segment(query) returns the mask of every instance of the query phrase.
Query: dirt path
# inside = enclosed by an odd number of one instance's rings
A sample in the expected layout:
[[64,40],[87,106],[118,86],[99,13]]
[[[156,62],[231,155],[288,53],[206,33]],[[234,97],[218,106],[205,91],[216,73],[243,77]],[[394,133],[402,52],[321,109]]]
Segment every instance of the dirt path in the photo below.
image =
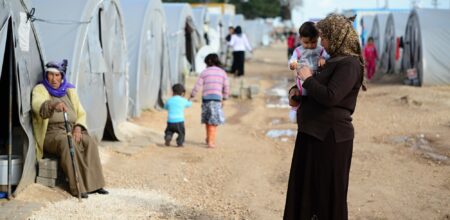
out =
[[[184,148],[163,147],[162,133],[165,127],[166,113],[162,111],[147,111],[140,118],[132,119],[133,123],[149,129],[123,143],[102,142],[101,154],[108,188],[112,194],[108,196],[92,195],[81,204],[61,190],[44,189],[36,185],[30,186],[27,193],[23,193],[15,200],[39,202],[45,206],[32,214],[32,219],[57,219],[66,216],[77,219],[95,218],[144,219],[281,219],[282,215],[296,129],[296,125],[287,121],[288,109],[283,108],[283,100],[274,94],[284,95],[290,73],[286,71],[285,48],[280,44],[256,51],[254,57],[246,66],[247,74],[245,83],[259,86],[260,94],[252,100],[233,99],[225,103],[226,125],[218,128],[217,149],[207,149],[204,143],[205,129],[200,123],[200,103],[196,102],[192,108],[186,111],[187,140]],[[402,86],[369,84],[369,91],[360,95],[354,118],[356,132],[349,192],[349,205],[350,219],[450,219],[450,87],[416,88]],[[270,138],[267,134],[274,134],[285,132],[285,136]],[[131,126],[136,130],[143,129]]]

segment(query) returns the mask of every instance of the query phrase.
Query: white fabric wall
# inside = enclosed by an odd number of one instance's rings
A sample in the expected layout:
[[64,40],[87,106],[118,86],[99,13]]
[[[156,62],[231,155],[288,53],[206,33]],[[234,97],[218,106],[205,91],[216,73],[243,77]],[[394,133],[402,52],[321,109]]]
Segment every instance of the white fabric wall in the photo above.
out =
[[[436,9],[419,9],[411,12],[408,21],[407,28],[412,28],[418,30],[418,37],[414,38],[407,35],[408,31],[405,34],[406,41],[416,41],[411,43],[418,49],[411,51],[406,51],[405,49],[403,60],[408,59],[419,51],[418,61],[416,64],[421,81],[421,85],[446,85],[450,84],[450,67],[449,63],[450,59],[450,43],[450,27],[449,23],[450,19],[450,10]],[[411,68],[411,66],[405,66],[405,68]]]
[[[170,65],[170,78],[172,83],[179,83],[183,81],[183,76],[189,69],[186,65],[194,65],[186,62],[187,59],[186,52],[185,32],[184,30],[186,23],[190,18],[193,22],[193,17],[192,10],[190,5],[186,3],[163,3],[163,7],[165,11],[166,17],[167,30],[168,38],[169,49]],[[198,40],[198,34],[194,33],[192,37],[194,41]],[[194,52],[193,57],[195,62],[195,50],[198,48],[193,48]],[[196,47],[193,44],[192,47]]]
[[164,75],[169,73],[169,66],[165,63],[163,59],[167,59],[165,51],[167,49],[165,15],[161,0],[129,0],[121,2],[124,14],[127,35],[128,55],[130,64],[129,67],[130,78],[129,85],[130,95],[129,99],[130,107],[130,116],[134,117],[139,116],[143,109],[153,108],[157,105],[161,89],[161,84],[169,84],[171,82],[163,81]]

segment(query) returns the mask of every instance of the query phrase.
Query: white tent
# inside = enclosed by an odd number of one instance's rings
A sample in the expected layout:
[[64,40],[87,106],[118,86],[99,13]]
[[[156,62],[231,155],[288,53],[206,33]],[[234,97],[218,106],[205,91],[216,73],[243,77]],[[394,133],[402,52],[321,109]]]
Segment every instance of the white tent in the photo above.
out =
[[386,23],[386,27],[384,33],[384,39],[383,48],[382,48],[380,61],[381,63],[380,68],[382,72],[387,73],[399,73],[400,69],[401,59],[401,53],[399,53],[399,57],[396,57],[397,49],[397,41],[404,35],[407,21],[408,17],[408,13],[402,12],[394,12],[389,14]]
[[230,27],[234,27],[233,20],[234,15],[228,14],[226,14],[222,16],[222,33],[223,39],[221,43],[221,47],[222,49],[220,54],[221,62],[222,60],[224,66],[231,65],[230,57],[230,49],[225,39],[225,38],[229,33],[228,34],[229,30]]
[[33,0],[33,5],[36,9],[35,15],[38,20],[35,22],[46,60],[60,60],[64,58],[69,60],[68,80],[76,85],[81,102],[87,113],[87,122],[90,134],[98,140],[102,139],[104,133],[117,140],[119,135],[117,127],[118,123],[125,121],[127,117],[128,89],[127,56],[123,23],[121,10],[117,0]]
[[253,48],[257,48],[261,46],[263,41],[263,39],[266,33],[266,25],[263,19],[259,18],[251,20],[245,20],[245,25],[246,29],[245,32],[252,47]]
[[225,36],[222,31],[223,27],[222,22],[222,16],[219,14],[209,14],[210,21],[209,22],[209,31],[208,29],[210,44],[209,44],[218,54],[222,50],[221,45],[222,40]]
[[222,34],[224,37],[228,35],[229,26],[230,27],[235,27],[233,21],[233,17],[235,16],[228,14],[226,14],[222,16],[222,24],[223,28],[222,30]]
[[386,23],[388,15],[386,14],[376,14],[374,18],[371,30],[369,37],[373,37],[375,46],[377,50],[378,55],[379,59],[381,57],[384,40],[384,36],[383,36],[385,31]]
[[272,23],[267,22],[267,18],[264,22],[265,26],[264,24],[265,29],[264,27],[263,39],[262,42],[263,46],[267,46],[273,42],[273,40],[272,35],[274,31],[274,27]]
[[417,73],[417,83],[412,80],[412,83],[418,85],[446,85],[450,84],[450,67],[449,63],[450,59],[450,43],[450,27],[449,23],[450,19],[450,10],[434,9],[421,9],[414,10],[410,13],[406,28],[404,39],[404,48],[402,60],[402,66],[404,70],[411,69],[415,69]]
[[196,27],[193,21],[193,16],[191,6],[186,3],[163,3],[163,7],[165,11],[169,46],[170,68],[171,73],[170,74],[172,83],[184,83],[184,76],[188,74],[191,70],[195,69],[195,59],[196,51],[201,47],[200,38]]
[[239,26],[243,29],[243,32],[246,32],[245,27],[245,22],[244,24],[245,19],[244,15],[240,14],[235,14],[237,15],[234,15],[232,23],[233,23],[234,27]]
[[[195,59],[195,72],[198,74],[202,72],[206,68],[206,64],[204,63],[204,59],[208,54],[213,53],[218,53],[217,45],[211,45],[209,31],[210,27],[209,22],[210,24],[210,18],[206,7],[196,7],[192,9],[195,23],[203,42],[204,42],[204,46],[199,49],[196,54]],[[215,27],[211,28],[214,29]],[[211,31],[214,32],[214,30]]]
[[160,0],[128,0],[126,1],[121,1],[124,17],[127,37],[128,55],[130,64],[129,69],[130,112],[130,116],[135,117],[140,115],[141,110],[155,107],[162,96],[164,96],[170,86],[168,51],[168,46],[166,30],[165,13]]
[[207,7],[203,6],[201,7],[196,7],[192,8],[192,12],[194,17],[194,22],[198,32],[201,37],[202,41],[202,44],[207,45],[209,45],[209,24],[210,20]]
[[[27,17],[27,13],[31,7],[27,0],[21,1],[0,1],[0,100],[2,100],[2,108],[0,108],[0,153],[3,154],[0,159],[2,163],[7,163],[7,157],[5,154],[9,154],[8,146],[11,146],[12,163],[11,164],[12,176],[10,183],[12,187],[10,196],[21,192],[28,185],[34,183],[36,175],[36,166],[35,141],[32,129],[31,120],[31,92],[33,88],[43,78],[43,60],[41,56],[38,39],[37,39],[33,23]],[[8,191],[7,182],[7,167],[1,167],[0,174],[0,191]]]

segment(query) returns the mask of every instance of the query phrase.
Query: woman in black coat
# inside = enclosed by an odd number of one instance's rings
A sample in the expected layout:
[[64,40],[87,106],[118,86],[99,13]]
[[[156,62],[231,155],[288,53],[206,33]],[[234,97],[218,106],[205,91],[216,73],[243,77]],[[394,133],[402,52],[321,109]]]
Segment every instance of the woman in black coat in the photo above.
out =
[[[320,32],[322,45],[331,57],[321,71],[313,75],[310,69],[306,67],[302,68],[297,74],[304,81],[303,86],[308,92],[308,96],[301,96],[301,106],[297,112],[298,130],[290,173],[284,216],[284,220],[297,219],[348,219],[347,202],[347,194],[354,136],[354,130],[351,116],[355,109],[358,93],[363,83],[363,70],[364,66],[358,36],[352,25],[352,20],[339,15],[330,15],[316,24]],[[296,106],[300,103],[293,100],[291,96],[298,94],[297,87],[292,87],[290,93],[290,103]]]

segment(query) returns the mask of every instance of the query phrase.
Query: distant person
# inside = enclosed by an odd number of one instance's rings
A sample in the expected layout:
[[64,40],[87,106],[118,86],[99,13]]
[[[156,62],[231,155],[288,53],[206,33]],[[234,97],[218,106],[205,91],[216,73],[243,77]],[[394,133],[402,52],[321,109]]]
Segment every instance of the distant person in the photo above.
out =
[[194,98],[198,91],[202,88],[202,104],[201,123],[205,124],[206,128],[206,142],[209,148],[215,148],[215,143],[217,126],[223,124],[225,121],[224,114],[222,109],[223,103],[229,96],[230,91],[228,78],[226,72],[220,68],[221,64],[217,54],[210,54],[205,57],[205,62],[207,67],[200,75],[197,80],[194,88],[191,94],[190,99]]
[[365,39],[367,32],[367,30],[365,28],[364,20],[362,17],[360,20],[361,32],[361,36],[360,34],[361,39],[361,43],[364,48],[365,45]]
[[372,79],[375,73],[376,69],[376,60],[378,59],[378,55],[377,50],[375,46],[373,37],[369,37],[367,43],[367,44],[364,49],[365,68],[366,68],[367,75],[367,79],[370,80]]
[[239,77],[244,75],[245,54],[246,50],[252,53],[252,47],[251,47],[246,35],[242,32],[241,26],[237,26],[234,33],[231,37],[230,42],[228,43],[233,49],[233,58],[231,72],[232,73]]
[[235,30],[234,27],[230,26],[228,29],[228,33],[226,37],[225,38],[228,43],[231,39],[232,34],[233,35]]
[[294,33],[295,32],[290,31],[288,36],[287,39],[288,55],[288,59],[290,58],[296,46],[295,43],[296,39],[295,39],[296,37]]
[[184,112],[185,108],[188,108],[192,106],[192,102],[191,102],[184,98],[185,92],[186,92],[184,86],[181,84],[176,84],[172,86],[173,96],[165,103],[164,108],[168,111],[168,115],[167,126],[165,130],[165,145],[169,147],[174,133],[178,134],[176,141],[178,147],[183,147],[184,142],[185,138],[185,127],[184,120],[185,122]]
[[[355,132],[352,123],[352,114],[354,113],[358,95],[361,87],[365,90],[363,83],[364,62],[358,35],[353,27],[352,20],[340,15],[330,15],[317,23],[322,45],[331,57],[319,74],[313,74],[312,68],[304,67],[297,72],[300,79],[304,81],[303,87],[308,90],[308,95],[302,97],[302,106],[299,110],[298,117],[298,130],[289,178],[284,215],[284,220],[315,219],[323,220],[327,219],[344,220],[348,219],[347,196],[354,137]],[[289,97],[300,94],[297,86],[292,86]]]
[[[299,65],[306,65],[310,66],[314,74],[318,71],[320,67],[324,66],[326,61],[325,60],[328,56],[323,47],[318,44],[319,32],[313,22],[308,21],[302,24],[299,29],[299,33],[301,45],[293,50],[291,57],[289,61],[289,66],[290,70],[296,70]],[[300,92],[300,96],[293,98],[299,100],[299,105],[291,108],[289,115],[290,121],[296,122],[297,111],[301,104],[301,96],[307,96],[307,91],[302,86],[303,81],[296,75],[295,80],[296,84]]]
[[[97,145],[96,141],[89,136],[86,124],[86,113],[81,104],[74,85],[70,84],[66,79],[67,59],[61,62],[56,62],[52,61],[47,63],[42,82],[35,86],[32,91],[33,129],[36,142],[36,149],[37,159],[42,159],[46,155],[50,154],[59,156],[59,165],[62,169],[69,183],[69,190],[72,195],[77,196],[80,192],[82,198],[88,198],[88,193],[109,194],[104,188],[105,183]],[[66,112],[74,146],[74,159],[78,172],[80,191],[78,192],[75,175],[70,154],[69,145],[63,112]]]

